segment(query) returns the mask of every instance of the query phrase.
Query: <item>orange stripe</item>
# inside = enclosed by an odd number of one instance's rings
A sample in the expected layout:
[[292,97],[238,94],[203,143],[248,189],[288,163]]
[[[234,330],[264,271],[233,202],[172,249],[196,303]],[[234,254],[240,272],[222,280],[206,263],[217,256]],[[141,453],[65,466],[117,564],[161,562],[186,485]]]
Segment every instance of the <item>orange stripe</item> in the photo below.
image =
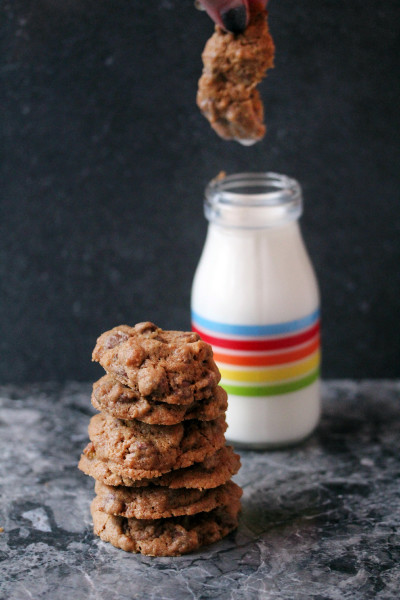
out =
[[268,354],[250,355],[224,354],[214,351],[213,355],[216,362],[241,366],[264,366],[284,364],[299,360],[306,357],[314,352],[319,347],[320,341],[319,335],[314,341],[299,349],[288,352]]

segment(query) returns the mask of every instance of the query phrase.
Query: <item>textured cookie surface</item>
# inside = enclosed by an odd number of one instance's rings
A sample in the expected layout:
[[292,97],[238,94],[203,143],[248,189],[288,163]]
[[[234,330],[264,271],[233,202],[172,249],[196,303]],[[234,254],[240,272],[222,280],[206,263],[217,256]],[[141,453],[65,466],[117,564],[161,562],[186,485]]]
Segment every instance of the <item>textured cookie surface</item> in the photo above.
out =
[[270,34],[267,22],[267,11],[253,3],[248,26],[242,34],[234,34],[223,30],[217,26],[214,35],[208,40],[202,55],[204,67],[199,83],[197,98],[197,104],[218,135],[224,139],[234,139],[245,142],[257,141],[265,135],[264,114],[262,103],[258,91],[254,88],[265,76],[267,69],[273,67],[275,50],[274,44]]
[[227,408],[227,394],[220,385],[215,388],[212,396],[187,405],[170,404],[149,399],[148,397],[138,396],[135,391],[122,384],[109,375],[105,375],[93,385],[93,391],[91,400],[94,407],[100,411],[105,411],[117,418],[129,420],[136,419],[149,424],[173,425],[189,419],[207,420],[213,420],[223,415]]
[[148,321],[132,327],[122,325],[104,333],[98,339],[91,358],[102,365],[105,370],[121,383],[131,388],[139,396],[150,397],[155,400],[176,404],[190,404],[199,399],[212,395],[212,391],[220,379],[219,371],[213,359],[211,346],[202,341],[195,332],[164,331]]
[[152,477],[172,469],[184,468],[196,462],[200,462],[226,444],[224,435],[226,424],[224,417],[211,421],[188,421],[171,426],[155,425],[150,425],[137,421],[123,421],[102,413],[91,418],[88,430],[90,439],[94,445],[96,456],[102,460],[109,459],[136,471],[144,472],[142,476]]
[[176,490],[167,487],[153,486],[140,488],[118,487],[107,486],[96,481],[95,490],[98,499],[97,507],[105,513],[129,518],[146,519],[154,519],[196,514],[200,512],[208,512],[219,506],[225,506],[234,498],[241,498],[241,488],[231,481],[221,486],[207,490],[181,488]]
[[91,509],[95,535],[115,546],[129,552],[140,552],[145,555],[156,556],[178,556],[195,550],[202,546],[216,542],[225,536],[237,527],[240,507],[240,500],[235,498],[226,506],[222,506],[206,513],[199,513],[193,516],[175,517],[163,519],[149,520],[122,517],[110,515],[99,510],[98,499],[94,498]]
[[240,469],[240,456],[234,453],[232,447],[223,447],[214,454],[205,458],[201,463],[196,463],[191,466],[181,469],[173,470],[157,477],[136,479],[129,477],[132,471],[119,464],[109,460],[101,460],[96,456],[94,446],[91,442],[84,450],[79,463],[79,468],[88,475],[110,486],[127,486],[131,487],[158,486],[166,486],[172,489],[187,488],[208,489],[220,486],[227,482]]

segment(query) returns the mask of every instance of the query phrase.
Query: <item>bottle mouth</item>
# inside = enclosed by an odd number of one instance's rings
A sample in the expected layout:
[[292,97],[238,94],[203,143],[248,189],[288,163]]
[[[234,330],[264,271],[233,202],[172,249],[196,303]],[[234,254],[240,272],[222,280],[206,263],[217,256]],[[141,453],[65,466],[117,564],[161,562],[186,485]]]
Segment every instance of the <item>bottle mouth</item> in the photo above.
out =
[[274,227],[298,219],[302,213],[302,193],[300,185],[295,179],[280,174],[268,172],[262,173],[252,173],[248,172],[216,177],[206,186],[204,208],[206,218],[213,223],[230,227],[257,228]]

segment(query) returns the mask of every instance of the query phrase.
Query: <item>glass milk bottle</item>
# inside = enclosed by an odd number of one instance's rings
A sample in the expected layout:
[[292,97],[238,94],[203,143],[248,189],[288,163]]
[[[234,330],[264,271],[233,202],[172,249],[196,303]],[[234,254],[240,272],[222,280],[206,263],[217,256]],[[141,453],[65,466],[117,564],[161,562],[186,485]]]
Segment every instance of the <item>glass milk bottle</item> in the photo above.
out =
[[221,384],[228,393],[227,439],[239,447],[262,448],[282,446],[298,442],[310,434],[317,425],[320,415],[320,379],[319,294],[316,278],[302,238],[298,220],[302,212],[302,191],[296,180],[274,173],[241,173],[212,180],[206,189],[205,212],[209,225],[206,241],[194,279],[192,291],[192,329],[213,346],[215,360],[222,375]]

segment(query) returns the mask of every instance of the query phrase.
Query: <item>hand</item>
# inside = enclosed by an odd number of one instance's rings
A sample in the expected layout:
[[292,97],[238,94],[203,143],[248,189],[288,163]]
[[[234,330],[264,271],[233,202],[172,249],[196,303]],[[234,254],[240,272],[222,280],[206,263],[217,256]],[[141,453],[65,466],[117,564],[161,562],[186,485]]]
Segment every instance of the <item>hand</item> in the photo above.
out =
[[248,22],[248,14],[251,5],[259,5],[265,8],[268,0],[199,0],[201,4],[215,23],[224,29],[234,33],[240,33],[244,31]]

